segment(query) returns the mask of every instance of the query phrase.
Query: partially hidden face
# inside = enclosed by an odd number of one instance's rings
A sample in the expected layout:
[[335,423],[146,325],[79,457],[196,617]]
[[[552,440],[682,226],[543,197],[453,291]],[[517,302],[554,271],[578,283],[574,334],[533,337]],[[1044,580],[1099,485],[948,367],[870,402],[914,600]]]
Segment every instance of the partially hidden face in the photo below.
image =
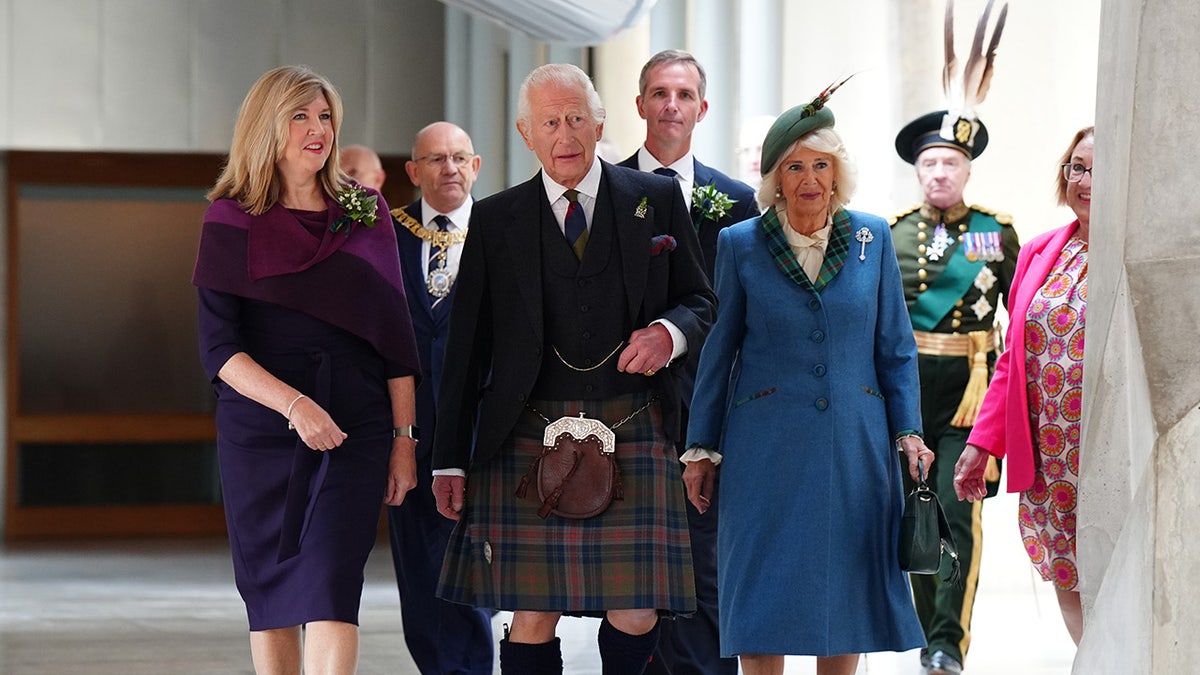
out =
[[918,179],[924,191],[925,200],[930,204],[941,209],[946,209],[956,205],[963,200],[963,192],[970,175],[970,160],[959,150],[946,147],[931,147],[922,151],[917,158],[916,167]]
[[685,63],[666,63],[655,67],[647,73],[645,90],[636,100],[639,115],[646,121],[649,136],[663,143],[672,143],[690,137],[697,123],[704,118],[708,107],[707,101],[702,99],[699,92],[700,76],[695,66]]
[[780,191],[787,204],[787,211],[790,225],[799,226],[803,222],[818,223],[816,230],[824,226],[831,202],[836,174],[836,158],[832,155],[800,146],[778,163]]
[[1081,224],[1087,226],[1090,222],[1090,210],[1092,179],[1092,174],[1090,170],[1093,166],[1094,138],[1089,136],[1081,140],[1075,147],[1069,160],[1072,165],[1077,164],[1088,170],[1082,176],[1078,182],[1068,182],[1066,192],[1068,205],[1080,220]]
[[586,92],[580,88],[555,84],[547,84],[529,89],[528,96],[530,107],[529,120],[518,120],[517,128],[526,144],[535,153],[549,177],[557,183],[569,188],[575,187],[588,172],[594,159],[596,146],[602,135],[603,123],[595,121],[588,105]]
[[382,186],[386,175],[378,157],[372,153],[362,149],[349,148],[340,150],[340,164],[342,171],[359,183],[364,186],[379,190]]
[[319,94],[306,104],[293,111],[288,122],[288,138],[281,157],[277,162],[277,167],[282,174],[296,177],[306,175],[314,175],[323,168],[330,155],[334,140],[331,110],[327,100],[323,94]]

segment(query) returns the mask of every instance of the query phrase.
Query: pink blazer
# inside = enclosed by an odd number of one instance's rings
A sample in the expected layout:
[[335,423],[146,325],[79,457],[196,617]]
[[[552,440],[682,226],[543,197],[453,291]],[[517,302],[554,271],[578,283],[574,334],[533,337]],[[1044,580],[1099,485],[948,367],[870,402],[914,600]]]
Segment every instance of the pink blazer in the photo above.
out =
[[1020,492],[1031,488],[1034,478],[1034,465],[1031,424],[1029,420],[1025,360],[1025,325],[1028,309],[1036,292],[1043,284],[1065,245],[1078,228],[1079,221],[1040,235],[1021,247],[1009,296],[1010,320],[1005,339],[1005,350],[999,357],[981,409],[968,441],[996,456],[1006,458],[1008,492]]

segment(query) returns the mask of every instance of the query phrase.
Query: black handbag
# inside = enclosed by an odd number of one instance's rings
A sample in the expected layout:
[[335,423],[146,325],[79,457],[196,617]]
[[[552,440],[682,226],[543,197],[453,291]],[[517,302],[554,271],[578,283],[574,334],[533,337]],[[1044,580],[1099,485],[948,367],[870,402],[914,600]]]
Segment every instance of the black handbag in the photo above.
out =
[[960,563],[952,534],[936,493],[926,484],[923,460],[918,460],[920,482],[907,497],[900,527],[899,546],[899,562],[902,570],[915,574],[937,574],[942,565],[943,554],[950,557],[948,573],[942,579],[948,583],[955,584],[960,582]]

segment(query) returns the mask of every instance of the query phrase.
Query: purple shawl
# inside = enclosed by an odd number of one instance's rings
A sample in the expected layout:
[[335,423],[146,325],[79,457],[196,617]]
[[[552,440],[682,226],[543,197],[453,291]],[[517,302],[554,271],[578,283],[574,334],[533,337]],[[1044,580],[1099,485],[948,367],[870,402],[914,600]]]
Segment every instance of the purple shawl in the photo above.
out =
[[[319,239],[307,230],[290,211],[278,203],[259,217],[245,213],[234,199],[214,200],[205,214],[192,283],[199,287],[283,306],[309,315],[343,329],[369,342],[382,357],[417,375],[420,371],[413,330],[403,285],[396,238],[384,199],[378,196],[378,224],[371,229],[357,222],[335,234],[326,227]],[[345,211],[327,195],[327,220],[330,225]]]

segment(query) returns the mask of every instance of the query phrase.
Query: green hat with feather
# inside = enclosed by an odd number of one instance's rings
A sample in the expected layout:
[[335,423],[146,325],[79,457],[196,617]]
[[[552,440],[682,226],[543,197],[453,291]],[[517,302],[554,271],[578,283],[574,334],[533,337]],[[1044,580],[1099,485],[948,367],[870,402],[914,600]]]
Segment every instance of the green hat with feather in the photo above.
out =
[[761,175],[766,176],[780,159],[783,152],[798,139],[815,130],[834,126],[835,120],[833,113],[826,105],[829,98],[840,86],[850,79],[851,75],[840,82],[832,84],[811,101],[805,104],[796,106],[780,114],[768,131],[763,142],[760,169]]

